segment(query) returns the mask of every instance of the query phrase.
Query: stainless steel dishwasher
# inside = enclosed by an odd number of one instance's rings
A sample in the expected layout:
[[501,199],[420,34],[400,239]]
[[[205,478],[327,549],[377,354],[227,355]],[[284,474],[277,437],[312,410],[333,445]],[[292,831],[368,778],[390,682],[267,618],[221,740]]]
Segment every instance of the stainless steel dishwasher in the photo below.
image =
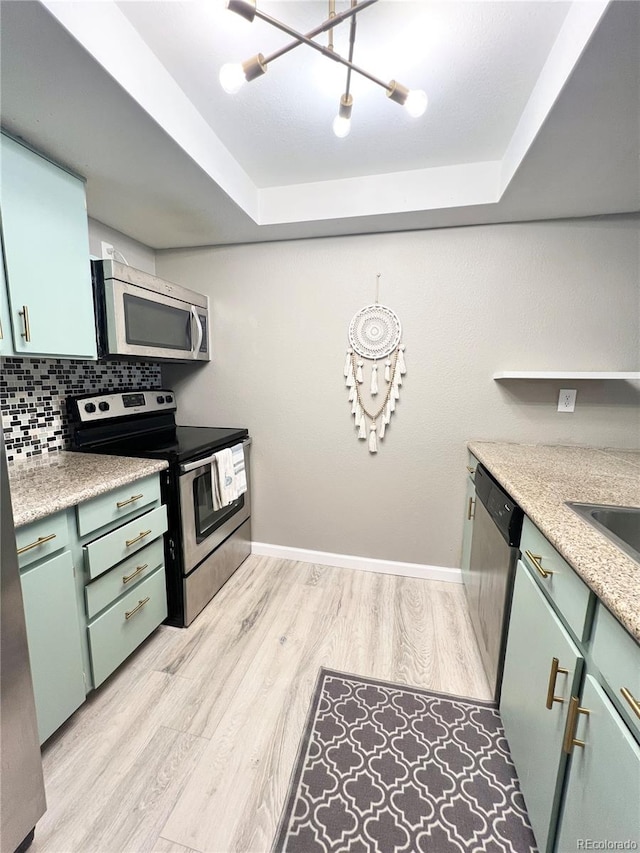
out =
[[464,574],[463,578],[472,621],[488,681],[493,691],[495,700],[499,702],[506,642],[506,630],[510,610],[515,570],[518,558],[523,516],[522,510],[495,480],[483,465],[479,464],[475,476],[476,500],[469,572]]

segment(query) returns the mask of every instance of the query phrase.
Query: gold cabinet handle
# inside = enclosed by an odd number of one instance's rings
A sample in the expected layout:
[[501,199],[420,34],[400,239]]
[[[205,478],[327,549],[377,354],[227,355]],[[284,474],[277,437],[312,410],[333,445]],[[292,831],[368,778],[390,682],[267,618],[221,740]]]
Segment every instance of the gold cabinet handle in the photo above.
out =
[[563,751],[570,756],[574,746],[585,747],[585,742],[575,738],[575,734],[578,714],[590,715],[590,710],[580,707],[578,697],[571,697],[569,707],[563,743]]
[[22,310],[17,313],[23,318],[24,330],[20,335],[25,339],[26,343],[31,341],[28,307],[27,305],[23,305]]
[[467,516],[468,520],[472,520],[475,516],[475,512],[473,512],[473,507],[475,503],[475,501],[471,496],[469,499]]
[[149,530],[143,531],[136,537],[130,540],[125,540],[125,546],[128,547],[144,538],[152,532],[150,528]]
[[627,687],[621,687],[620,692],[623,697],[630,706],[635,715],[640,719],[640,704]]
[[139,600],[137,606],[133,610],[125,612],[125,619],[127,620],[129,619],[138,612],[149,602],[150,598],[148,595],[145,599]]
[[118,509],[130,504],[140,499],[144,496],[142,492],[141,494],[135,495],[125,500],[116,502],[116,505]]
[[125,584],[129,582],[147,568],[149,564],[142,564],[144,565],[137,566],[133,573],[127,576],[122,576],[122,583]]
[[473,475],[475,473],[476,469],[468,465],[467,464],[466,468],[469,473],[469,474]]
[[558,658],[554,657],[551,664],[546,701],[546,707],[548,710],[552,710],[554,702],[560,703],[564,703],[564,698],[555,696],[555,690],[557,677],[558,673],[566,674],[570,673],[568,669],[560,667]]
[[553,571],[544,568],[541,564],[542,559],[543,559],[541,555],[536,555],[526,549],[525,553],[535,568],[541,576],[545,579],[554,573]]
[[40,537],[35,541],[27,545],[17,549],[17,554],[21,555],[26,552],[43,544],[56,538],[57,534],[51,534],[44,537]]

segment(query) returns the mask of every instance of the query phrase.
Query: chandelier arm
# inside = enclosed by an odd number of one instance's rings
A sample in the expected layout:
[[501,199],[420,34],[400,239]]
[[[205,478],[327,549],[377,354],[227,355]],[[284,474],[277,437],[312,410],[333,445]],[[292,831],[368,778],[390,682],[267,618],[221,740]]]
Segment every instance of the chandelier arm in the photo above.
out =
[[[349,38],[349,50],[348,61],[352,63],[355,43],[356,29],[356,18],[355,16],[351,18],[351,22]],[[346,80],[345,93],[344,93],[347,99],[350,93],[350,86],[352,69],[348,67]],[[352,0],[352,9],[355,4],[354,0]]]
[[310,40],[315,37],[351,18],[361,11],[379,1],[377,0],[363,0],[361,2],[325,21],[307,33],[302,34],[257,9],[254,11],[256,16],[291,36],[296,40],[271,54],[264,59],[266,65],[302,44],[307,44],[331,58],[336,57],[332,50]]

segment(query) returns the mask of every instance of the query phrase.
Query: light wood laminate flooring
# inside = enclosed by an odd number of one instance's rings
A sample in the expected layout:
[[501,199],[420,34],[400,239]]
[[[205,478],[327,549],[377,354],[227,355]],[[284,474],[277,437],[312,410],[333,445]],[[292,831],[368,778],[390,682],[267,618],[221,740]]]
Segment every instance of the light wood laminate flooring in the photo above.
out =
[[482,699],[490,698],[461,585],[413,579],[250,556],[188,630],[161,626],[46,744],[43,754],[48,810],[38,825],[32,853],[190,853],[267,853],[271,847],[318,671],[320,666]]

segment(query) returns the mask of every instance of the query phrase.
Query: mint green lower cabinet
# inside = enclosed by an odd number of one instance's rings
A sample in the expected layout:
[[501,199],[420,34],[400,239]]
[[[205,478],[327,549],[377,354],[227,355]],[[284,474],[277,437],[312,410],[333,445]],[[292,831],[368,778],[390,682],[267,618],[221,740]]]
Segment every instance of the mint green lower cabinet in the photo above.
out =
[[89,578],[96,578],[117,563],[129,557],[163,534],[167,529],[167,515],[166,506],[162,505],[98,538],[84,546],[85,564]]
[[21,577],[29,650],[40,740],[42,744],[85,700],[85,687],[72,555],[66,552],[22,572]]
[[464,582],[467,583],[469,572],[471,547],[473,528],[473,522],[476,496],[475,493],[475,485],[471,477],[467,477],[467,484],[463,528],[462,552],[461,559],[461,566]]
[[[166,588],[164,568],[161,568],[137,585],[129,592],[121,597],[110,607],[88,625],[88,631],[94,688],[101,684],[167,616]],[[117,567],[111,571],[119,571]]]
[[[553,841],[553,823],[560,794],[562,773],[566,759],[561,749],[569,700],[582,668],[582,656],[521,561],[517,567],[506,654],[500,708],[505,730],[540,853],[547,851]],[[567,669],[567,673],[558,673],[555,684],[554,696],[562,700],[553,702],[550,710],[546,706],[553,658],[558,658],[560,668]]]
[[575,736],[584,742],[584,747],[574,746],[570,761],[568,780],[560,823],[557,851],[563,853],[584,849],[584,838],[600,843],[619,842],[619,849],[624,849],[622,842],[640,843],[640,748],[604,692],[592,676],[586,675],[580,706],[589,711],[588,715],[579,714]]

